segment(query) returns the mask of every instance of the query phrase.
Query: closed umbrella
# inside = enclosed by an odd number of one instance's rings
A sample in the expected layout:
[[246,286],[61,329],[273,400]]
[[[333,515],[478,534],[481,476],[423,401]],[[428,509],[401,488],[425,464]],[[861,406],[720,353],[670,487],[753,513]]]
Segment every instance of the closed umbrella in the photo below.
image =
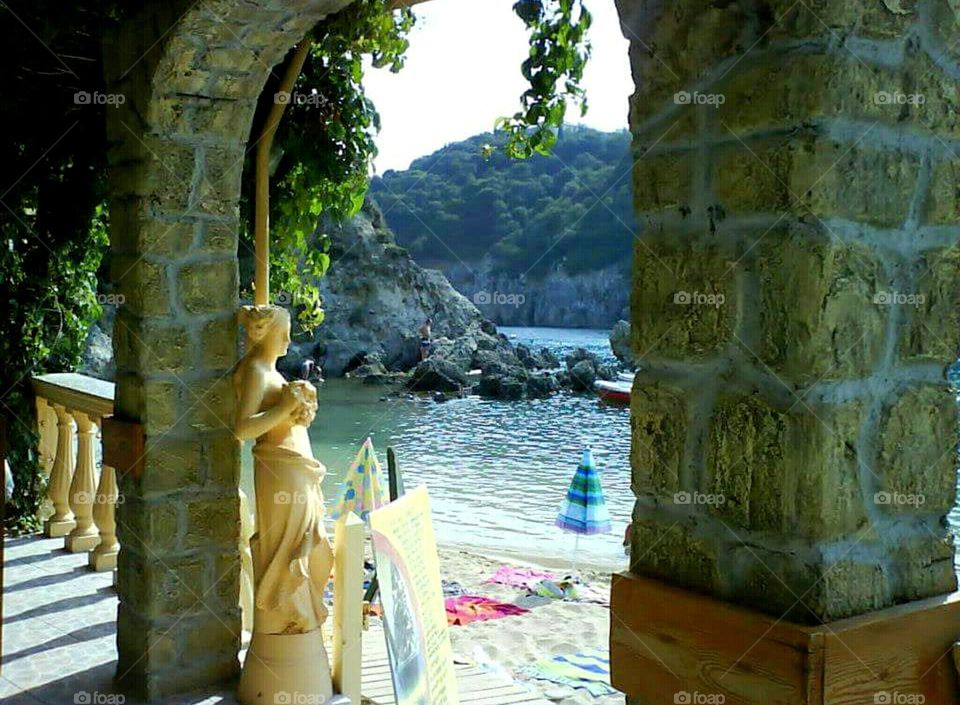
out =
[[599,475],[593,461],[591,449],[584,450],[581,462],[577,469],[567,493],[566,498],[556,520],[556,526],[565,531],[574,533],[576,537],[574,552],[574,568],[576,568],[576,558],[580,536],[608,533],[612,530],[610,514],[605,502]]
[[387,503],[387,497],[381,475],[381,467],[373,447],[372,440],[368,437],[359,450],[343,482],[336,507],[331,516],[336,520],[346,516],[352,511],[359,515],[362,520],[367,521],[370,513]]

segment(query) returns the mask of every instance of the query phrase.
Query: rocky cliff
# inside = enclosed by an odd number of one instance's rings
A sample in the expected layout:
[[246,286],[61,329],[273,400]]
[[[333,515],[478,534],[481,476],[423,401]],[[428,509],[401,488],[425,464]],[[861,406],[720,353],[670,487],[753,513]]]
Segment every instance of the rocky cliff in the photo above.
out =
[[572,275],[558,269],[540,277],[526,276],[508,273],[497,267],[490,258],[485,258],[475,265],[460,263],[447,268],[446,273],[454,287],[472,301],[483,315],[499,325],[528,326],[544,326],[570,328],[610,328],[618,319],[628,318],[628,297],[630,282],[629,263],[615,264],[598,270]]

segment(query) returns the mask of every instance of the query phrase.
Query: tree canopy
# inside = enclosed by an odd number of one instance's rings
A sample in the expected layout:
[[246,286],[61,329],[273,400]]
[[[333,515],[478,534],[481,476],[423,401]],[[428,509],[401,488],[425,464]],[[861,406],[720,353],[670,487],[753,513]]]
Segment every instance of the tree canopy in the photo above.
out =
[[564,126],[550,156],[536,155],[522,161],[512,159],[501,149],[489,150],[490,146],[499,147],[505,139],[501,134],[484,133],[450,145],[417,160],[405,171],[389,171],[371,181],[371,189],[399,243],[423,264],[442,268],[460,261],[470,263],[488,255],[497,265],[515,273],[539,274],[559,267],[571,274],[594,270],[628,259],[637,226],[631,202],[630,134],[626,131],[604,133],[586,127]]

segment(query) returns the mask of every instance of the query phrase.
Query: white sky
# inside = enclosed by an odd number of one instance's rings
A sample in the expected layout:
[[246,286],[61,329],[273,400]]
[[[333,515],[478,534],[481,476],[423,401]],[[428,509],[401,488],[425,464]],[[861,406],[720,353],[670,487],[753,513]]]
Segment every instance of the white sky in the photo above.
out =
[[[518,98],[525,88],[519,67],[529,51],[524,23],[511,11],[515,0],[433,0],[414,7],[418,22],[411,34],[406,66],[399,74],[368,68],[364,82],[367,93],[381,113],[382,130],[377,141],[380,152],[375,164],[378,174],[390,169],[406,169],[413,159],[431,153],[445,145],[492,129],[497,117],[514,114],[519,106]],[[634,91],[627,56],[627,41],[622,37],[613,0],[593,0],[587,4],[595,20],[590,31],[594,51],[584,76],[590,110],[582,120],[575,106],[568,109],[567,120],[607,131],[627,128],[628,96]]]

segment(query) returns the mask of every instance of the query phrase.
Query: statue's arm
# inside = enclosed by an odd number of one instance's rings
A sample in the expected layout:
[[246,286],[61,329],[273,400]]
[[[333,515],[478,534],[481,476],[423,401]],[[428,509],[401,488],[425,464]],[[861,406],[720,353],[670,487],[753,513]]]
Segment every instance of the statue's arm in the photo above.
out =
[[264,411],[259,411],[264,396],[265,386],[263,377],[255,370],[248,366],[241,379],[237,420],[234,431],[236,437],[242,441],[255,439],[271,430],[280,423],[286,421],[297,406],[297,399],[286,393],[281,396],[281,401],[271,408]]

